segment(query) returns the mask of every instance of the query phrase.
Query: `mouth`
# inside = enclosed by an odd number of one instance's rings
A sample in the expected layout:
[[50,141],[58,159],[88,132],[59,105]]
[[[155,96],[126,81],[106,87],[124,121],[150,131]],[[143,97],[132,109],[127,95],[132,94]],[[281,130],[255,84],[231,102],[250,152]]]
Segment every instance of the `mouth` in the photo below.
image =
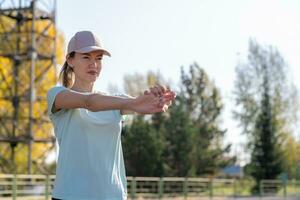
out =
[[93,71],[91,71],[87,72],[87,73],[94,76],[95,75],[97,75],[97,72]]

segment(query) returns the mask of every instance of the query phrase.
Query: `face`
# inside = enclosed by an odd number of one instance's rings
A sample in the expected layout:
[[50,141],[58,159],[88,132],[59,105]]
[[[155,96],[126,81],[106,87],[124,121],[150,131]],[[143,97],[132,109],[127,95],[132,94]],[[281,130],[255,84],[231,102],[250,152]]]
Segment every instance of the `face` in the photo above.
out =
[[68,58],[68,64],[73,67],[73,68],[75,75],[75,80],[76,80],[80,79],[81,81],[88,82],[88,83],[95,82],[97,78],[98,78],[101,71],[102,65],[102,61],[103,53],[100,51],[92,51],[94,52],[84,53],[75,53],[75,56],[72,58]]

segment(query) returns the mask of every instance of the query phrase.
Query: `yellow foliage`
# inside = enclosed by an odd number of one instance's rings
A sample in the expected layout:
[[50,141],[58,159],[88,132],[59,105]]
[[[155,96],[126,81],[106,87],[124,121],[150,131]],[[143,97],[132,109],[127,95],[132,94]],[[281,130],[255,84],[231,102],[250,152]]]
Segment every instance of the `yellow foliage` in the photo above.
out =
[[285,163],[285,169],[291,177],[295,177],[295,171],[300,162],[300,143],[296,141],[294,137],[290,135],[287,135],[286,141],[284,145],[283,144],[283,148]]
[[[29,115],[30,79],[30,75],[31,63],[30,59],[26,60],[22,60],[17,69],[19,80],[14,73],[16,66],[12,59],[0,55],[0,134],[1,138],[13,135],[13,119],[15,111],[12,102],[12,97],[15,95],[20,97],[19,107],[16,112],[17,116],[17,126],[15,132],[15,136],[25,138],[29,135]],[[52,126],[47,116],[47,109],[46,94],[49,88],[53,86],[57,83],[57,68],[53,64],[51,60],[39,60],[35,62],[35,72],[34,70],[35,81],[34,85],[35,99],[33,105],[33,130],[34,138],[48,138],[52,137]],[[37,50],[38,54],[45,56],[50,56],[55,46],[53,39],[56,33],[57,48],[55,53],[57,63],[61,64],[64,58],[64,36],[59,32],[55,28],[49,21],[36,21],[35,28]],[[9,34],[7,38],[4,38],[4,34],[0,34],[0,38],[2,41],[0,45],[0,54],[10,54],[18,52],[21,55],[30,57],[30,51],[31,37],[30,33],[31,27],[31,22],[22,23],[21,30],[21,34]],[[15,153],[14,160],[17,173],[27,173],[28,144],[24,143],[19,143],[15,148]],[[12,172],[14,166],[11,161],[12,149],[10,145],[1,142],[0,149],[0,164],[0,173],[7,173]],[[54,144],[38,143],[33,144],[32,159],[38,163],[43,161],[44,153]],[[13,31],[15,22],[5,17],[1,17],[1,23],[5,25],[5,29],[0,26],[0,33]],[[42,173],[39,170],[40,166],[33,164],[33,173]],[[19,49],[17,52],[17,44],[19,40]],[[42,31],[44,36],[41,36]]]

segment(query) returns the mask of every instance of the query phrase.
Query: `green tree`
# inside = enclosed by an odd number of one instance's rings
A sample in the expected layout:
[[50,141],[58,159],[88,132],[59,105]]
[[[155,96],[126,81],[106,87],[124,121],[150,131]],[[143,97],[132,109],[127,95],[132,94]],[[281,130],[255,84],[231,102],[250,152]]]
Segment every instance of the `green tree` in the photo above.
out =
[[158,160],[157,167],[155,173],[156,174],[159,176],[166,176],[167,173],[166,173],[169,168],[169,167],[165,161],[164,160],[164,152],[166,148],[167,145],[166,136],[168,132],[165,123],[167,117],[165,113],[158,113],[151,116],[151,120],[150,121],[151,125],[155,131],[156,133],[156,138],[162,149],[162,153],[160,156]]
[[164,151],[165,173],[168,176],[196,176],[196,170],[195,149],[196,149],[195,145],[194,138],[196,134],[196,130],[186,111],[184,102],[183,97],[179,95],[174,103],[170,109],[168,118],[165,122],[166,132],[166,147]]
[[298,143],[293,136],[289,135],[288,135],[286,139],[286,141],[283,145],[283,152],[285,160],[284,164],[284,168],[288,174],[290,179],[295,179],[300,180],[300,144],[299,140]]
[[157,133],[154,128],[150,125],[149,121],[144,120],[143,116],[137,116],[129,126],[124,127],[123,132],[123,144],[124,154],[127,171],[127,175],[132,176],[159,176],[162,174],[158,174],[160,169],[158,164],[161,162],[162,150],[163,150],[162,146],[162,142],[157,137]]
[[[126,167],[128,168],[128,173],[133,174],[139,176],[161,176],[165,175],[165,172],[168,167],[167,166],[163,159],[163,150],[166,144],[165,140],[166,130],[164,123],[166,119],[166,113],[161,113],[150,116],[132,116],[126,121],[125,126],[123,130],[124,139],[123,140],[124,146]],[[158,84],[167,85],[166,81],[160,73],[161,72],[156,72],[148,71],[146,75],[141,74],[137,73],[125,75],[124,80],[124,89],[126,93],[135,96],[140,94],[151,86]],[[156,153],[150,153],[152,157],[151,163],[145,168],[152,168],[147,171],[139,169],[142,166],[138,164],[139,155],[143,155],[145,149],[151,149],[154,148]],[[138,150],[136,147],[136,140],[141,140],[149,142],[144,142],[142,146]],[[141,159],[142,163],[144,163],[142,157]]]
[[226,131],[220,128],[220,118],[223,107],[219,90],[209,78],[204,69],[200,68],[196,62],[189,67],[189,73],[186,73],[182,68],[181,75],[181,93],[188,118],[190,119],[196,132],[193,141],[194,141],[196,174],[199,175],[207,174],[214,175],[223,167],[235,161],[234,158],[226,158],[226,153],[229,153],[230,149],[230,145],[223,147],[222,140],[224,138]]
[[[193,176],[206,174],[215,175],[223,167],[233,162],[234,159],[228,158],[226,154],[230,151],[230,145],[223,147],[222,140],[226,132],[220,128],[220,117],[223,106],[221,102],[220,92],[210,80],[205,72],[196,63],[190,66],[189,74],[182,71],[181,80],[177,98],[174,103],[167,112],[144,117],[139,116],[125,126],[124,133],[124,149],[126,162],[128,170],[131,175],[138,175],[142,176],[146,175],[171,176]],[[135,91],[142,90],[141,86],[146,85],[152,85],[156,83],[160,83],[164,84],[162,76],[157,76],[153,73],[149,73],[146,78],[141,75],[135,76],[127,76],[126,83],[130,89],[125,90],[131,94],[136,94]],[[140,169],[139,162],[145,159],[139,159],[142,154],[147,160],[142,163],[150,161],[144,169]],[[153,155],[144,155],[150,152],[145,150],[154,148],[158,150],[150,153]],[[136,143],[140,141],[149,141],[141,144]],[[141,80],[141,84],[136,80]]]
[[260,110],[255,123],[254,135],[254,145],[251,153],[250,174],[256,179],[256,184],[253,189],[254,193],[259,191],[259,181],[263,179],[273,179],[277,177],[282,171],[282,165],[283,159],[282,154],[279,147],[278,138],[276,135],[276,124],[273,118],[270,99],[268,77],[266,73],[264,80],[263,87],[263,94],[261,101]]
[[250,173],[257,182],[253,189],[254,193],[258,188],[258,181],[262,179],[275,179],[284,169],[285,158],[283,156],[283,150],[282,148],[285,143],[288,136],[292,135],[292,124],[298,119],[294,116],[297,116],[297,92],[292,84],[287,81],[287,65],[277,49],[271,46],[265,46],[259,45],[254,39],[249,39],[249,51],[247,61],[238,63],[236,70],[237,77],[235,83],[235,88],[234,93],[236,105],[234,112],[234,117],[239,121],[244,133],[248,135],[248,147],[251,153],[251,162],[247,167]]

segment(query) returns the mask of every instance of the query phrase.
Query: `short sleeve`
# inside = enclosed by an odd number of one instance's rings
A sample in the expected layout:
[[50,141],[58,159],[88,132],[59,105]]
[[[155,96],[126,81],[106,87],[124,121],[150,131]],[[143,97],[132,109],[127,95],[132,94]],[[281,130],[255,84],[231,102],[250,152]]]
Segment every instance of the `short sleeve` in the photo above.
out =
[[64,111],[64,109],[62,109],[56,112],[57,113],[52,113],[52,109],[55,98],[58,93],[65,90],[69,90],[65,87],[61,86],[54,86],[56,87],[52,87],[47,93],[47,100],[48,108],[47,113],[50,118],[53,116],[58,114]]

